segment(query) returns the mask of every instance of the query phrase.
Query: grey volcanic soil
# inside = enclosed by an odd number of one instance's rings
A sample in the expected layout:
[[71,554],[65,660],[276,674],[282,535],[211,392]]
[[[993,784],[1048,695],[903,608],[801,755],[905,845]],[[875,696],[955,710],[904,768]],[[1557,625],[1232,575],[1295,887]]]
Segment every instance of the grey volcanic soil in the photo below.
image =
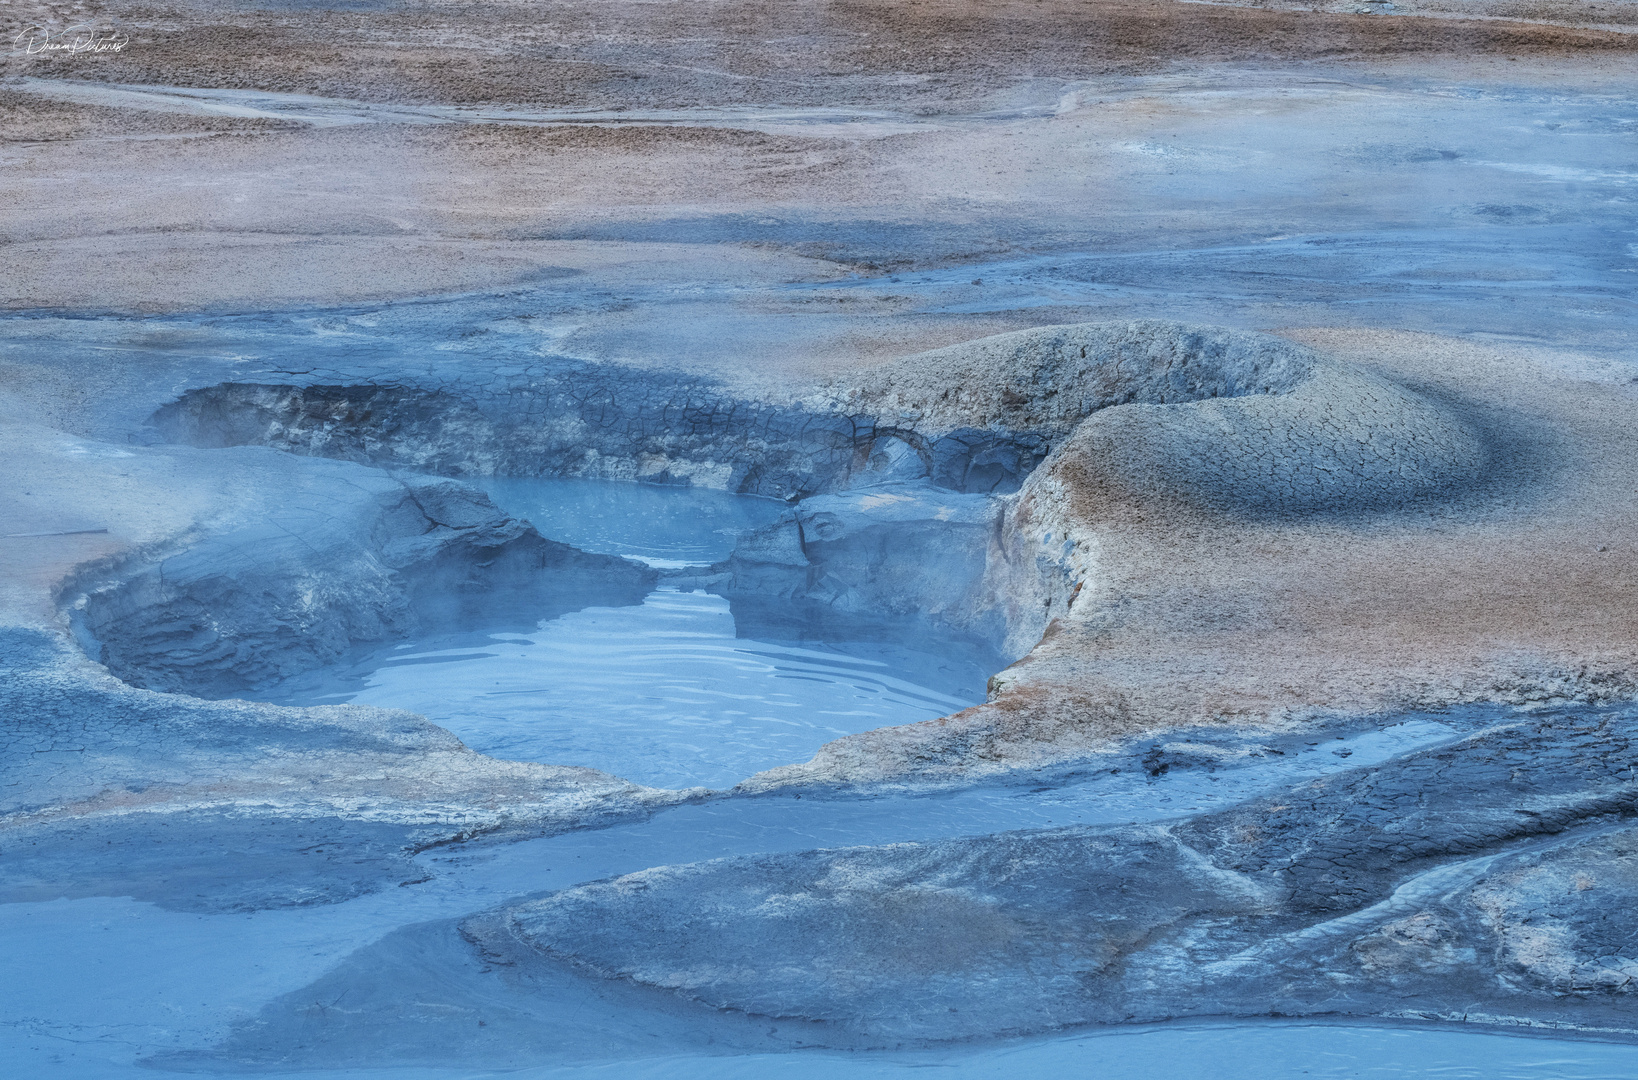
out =
[[568,891],[509,911],[505,925],[518,940],[603,974],[680,992],[711,1007],[814,1020],[877,1040],[1017,1034],[1086,1022],[1143,1021],[1181,1015],[1345,1013],[1446,1016],[1458,1011],[1631,1032],[1633,843],[1630,815],[1638,804],[1626,718],[1557,716],[1489,729],[1453,744],[1245,803],[1223,813],[1160,826],[1008,834],[912,847],[831,851],[662,868]]
[[[1164,3],[178,5],[8,6],[0,32],[90,20],[130,35],[120,53],[7,57],[0,87],[2,496],[0,889],[19,956],[33,941],[72,942],[127,974],[68,959],[8,964],[6,1051],[24,1070],[169,1068],[508,1067],[639,1054],[877,1047],[1189,1016],[1329,1015],[1538,1026],[1630,1038],[1635,597],[1631,132],[1634,92],[1627,11],[1428,3],[1405,15]],[[226,698],[423,627],[527,604],[537,613],[638,600],[657,575],[544,538],[456,481],[482,475],[568,475],[725,488],[792,500],[788,514],[717,566],[672,576],[753,610],[932,619],[948,633],[985,635],[1017,659],[964,714],[848,737],[723,793],[654,791],[594,771],[487,759],[417,715],[358,707],[287,709]],[[1006,814],[899,838],[951,798],[1053,799],[1126,783],[1135,770],[1154,791],[1233,789],[1167,821],[1158,803],[1098,827],[1008,832]],[[1449,708],[1450,740],[1357,766],[1324,748],[1325,775],[1291,786],[1298,747]],[[183,914],[162,933],[115,931],[103,911]],[[898,815],[900,831],[865,827],[874,804]]]
[[628,3],[343,4],[292,9],[283,4],[128,4],[94,0],[69,12],[12,7],[0,29],[7,40],[27,25],[71,18],[116,23],[131,36],[131,46],[116,54],[13,60],[13,72],[46,78],[91,78],[105,82],[270,90],[390,102],[498,103],[587,108],[655,108],[711,105],[875,105],[886,91],[915,112],[964,111],[1020,79],[1065,80],[1221,62],[1571,53],[1619,58],[1635,47],[1623,33],[1518,22],[1438,21],[1147,2],[1036,3],[935,0],[890,5],[835,2],[800,7],[752,2],[667,5]]

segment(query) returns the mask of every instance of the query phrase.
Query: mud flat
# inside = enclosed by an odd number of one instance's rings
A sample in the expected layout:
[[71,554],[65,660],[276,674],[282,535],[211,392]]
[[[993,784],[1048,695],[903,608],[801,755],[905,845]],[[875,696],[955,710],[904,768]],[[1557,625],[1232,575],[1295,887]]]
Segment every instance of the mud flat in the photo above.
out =
[[[127,40],[119,50],[9,55],[0,80],[0,159],[9,199],[0,227],[0,902],[0,1059],[21,1075],[243,1074],[811,1075],[1074,1070],[1141,1077],[1154,1059],[1227,1069],[1555,1077],[1632,1074],[1636,467],[1630,6],[1079,4],[881,6],[655,5],[97,3],[6,11],[0,33],[90,21]],[[915,688],[901,660],[994,657],[982,703],[919,723],[858,722],[807,760],[720,753],[758,689],[671,741],[700,759],[756,764],[694,773],[612,724],[598,752],[639,774],[479,754],[425,716],[449,715],[456,679],[406,678],[395,705],[278,705],[303,678],[325,687],[409,643],[539,633],[506,662],[531,663],[588,620],[638,618],[659,595],[716,616],[718,650],[884,640],[877,685]],[[508,483],[658,484],[756,500],[758,510],[684,559],[661,513],[612,540],[561,514],[507,511]],[[628,663],[622,690],[670,724],[678,690]],[[793,710],[848,674],[773,668]]]

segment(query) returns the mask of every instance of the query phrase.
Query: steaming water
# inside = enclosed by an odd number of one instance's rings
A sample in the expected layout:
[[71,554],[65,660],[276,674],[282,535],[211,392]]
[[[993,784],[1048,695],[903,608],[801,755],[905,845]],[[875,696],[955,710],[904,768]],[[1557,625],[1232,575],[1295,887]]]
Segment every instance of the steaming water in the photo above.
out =
[[[685,805],[641,822],[490,847],[439,849],[418,856],[427,878],[340,903],[222,915],[180,912],[115,897],[0,905],[1,1075],[124,1080],[168,1074],[152,1055],[212,1046],[234,1031],[277,1030],[264,1007],[323,978],[345,985],[327,1008],[410,990],[416,1009],[458,1009],[472,988],[437,949],[461,948],[452,922],[518,897],[651,867],[743,854],[934,839],[1040,826],[1147,821],[1219,808],[1275,786],[1371,763],[1459,735],[1462,717],[1424,717],[1340,739],[1290,738],[1274,753],[1155,776],[1138,767],[1035,778],[1039,783],[876,798],[742,797]],[[758,768],[802,757],[834,734],[945,713],[980,694],[986,662],[955,647],[885,641],[861,627],[854,641],[766,641],[737,637],[734,614],[720,597],[661,588],[639,606],[582,610],[534,628],[429,637],[330,672],[286,696],[361,701],[420,710],[490,753],[593,765],[648,783],[724,785]],[[575,983],[531,989],[535,1013],[556,1018],[553,1061],[525,1060],[503,1071],[408,1064],[424,1040],[413,1008],[384,1033],[379,1011],[359,1010],[357,1042],[382,1060],[369,1069],[346,1037],[317,1052],[269,1035],[282,1064],[259,1076],[397,1080],[659,1078],[905,1078],[930,1068],[953,1078],[1098,1076],[1107,1080],[1443,1077],[1455,1080],[1611,1080],[1638,1075],[1638,1047],[1387,1025],[1246,1022],[1177,1024],[908,1053],[731,1053],[660,1012],[612,1007],[589,986]],[[563,541],[671,566],[706,563],[726,555],[735,531],[765,522],[780,506],[713,492],[574,482],[495,481],[495,500]],[[239,1067],[192,1059],[187,1075],[240,1075]],[[518,992],[481,975],[482,995]],[[404,988],[382,972],[419,972]]]
[[[1126,92],[1199,103],[1265,95],[1240,113],[1186,105],[1118,149],[1130,163],[1077,220],[1064,200],[986,210],[974,228],[941,218],[906,226],[901,206],[631,219],[575,233],[584,239],[697,245],[701,281],[610,283],[594,275],[392,305],[147,317],[8,314],[0,355],[26,366],[47,353],[88,373],[138,372],[89,424],[119,440],[184,384],[291,381],[293,371],[336,385],[379,378],[442,385],[454,369],[490,373],[551,366],[554,352],[600,358],[737,358],[753,364],[858,326],[812,294],[890,301],[905,320],[1042,310],[1042,320],[1163,316],[1239,326],[1367,325],[1558,344],[1628,361],[1633,321],[1632,95],[1561,84],[1546,88],[1425,85],[1354,69],[1333,81],[1225,70],[1179,87],[1173,75],[1133,81]],[[0,1076],[134,1080],[168,1074],[136,1064],[157,1051],[210,1046],[280,995],[297,992],[409,924],[462,917],[518,896],[654,866],[736,854],[917,839],[1045,825],[1149,820],[1204,810],[1337,768],[1360,766],[1452,735],[1444,718],[1425,719],[1212,772],[1122,773],[928,796],[856,800],[740,798],[687,806],[618,828],[422,856],[431,879],[337,904],[233,914],[189,914],[117,897],[0,905]],[[567,762],[573,754],[627,776],[718,783],[806,753],[832,729],[898,721],[846,716],[860,701],[914,719],[940,698],[971,699],[970,662],[921,646],[919,658],[860,643],[734,638],[733,614],[714,598],[671,592],[635,608],[580,613],[529,633],[424,640],[343,671],[309,692],[413,706],[495,753]],[[1450,1029],[1300,1024],[1173,1025],[907,1055],[704,1056],[613,1016],[602,1059],[585,1064],[536,1063],[507,1077],[727,1078],[916,1076],[1241,1080],[1313,1077],[1569,1080],[1638,1077],[1638,1048]],[[496,486],[496,497],[554,538],[663,565],[709,562],[726,550],[728,534],[778,507],[694,491],[684,513],[668,493],[628,485],[617,508],[592,489]],[[760,286],[712,275],[721,244],[824,245],[845,262],[960,266],[882,277]],[[320,1063],[257,1075],[446,1080],[500,1075],[486,1070],[390,1066],[364,1070]],[[640,674],[689,688],[657,699],[680,722],[656,733],[633,726]],[[800,709],[731,706],[755,721],[713,711],[749,685],[769,704],[783,692],[809,703]],[[352,120],[352,105],[262,97],[252,104]],[[632,642],[639,623],[676,647],[669,665],[655,665]],[[585,698],[590,653],[625,693]],[[484,677],[521,682],[534,669],[531,694],[485,696]],[[554,647],[582,652],[543,681]]]
[[591,551],[622,556],[663,568],[710,565],[729,556],[738,534],[775,521],[786,507],[779,501],[702,488],[539,478],[494,478],[479,482],[499,507],[534,524],[543,535]]
[[[662,586],[638,606],[586,609],[540,623],[532,632],[435,633],[298,682],[270,698],[282,704],[358,703],[415,710],[450,730],[476,750],[502,758],[598,768],[650,786],[724,788],[760,770],[807,759],[824,743],[851,733],[949,715],[983,699],[985,680],[1000,661],[970,646],[923,641],[917,647],[865,625],[821,641],[798,621],[783,628],[790,640],[759,640],[741,635],[726,599]],[[498,506],[532,521],[545,535],[592,551],[620,555],[666,568],[707,565],[728,555],[737,532],[773,520],[783,507],[777,502],[700,489],[580,481],[508,479],[487,485]]]

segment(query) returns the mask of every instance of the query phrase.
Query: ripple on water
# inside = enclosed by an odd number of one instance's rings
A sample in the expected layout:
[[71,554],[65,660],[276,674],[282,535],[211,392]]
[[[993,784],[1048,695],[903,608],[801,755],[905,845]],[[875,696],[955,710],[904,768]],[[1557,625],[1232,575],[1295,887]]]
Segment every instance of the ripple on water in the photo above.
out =
[[[407,709],[427,716],[481,752],[504,758],[597,768],[640,783],[663,787],[726,787],[766,768],[807,760],[822,744],[845,735],[948,715],[983,700],[985,682],[999,662],[960,643],[909,639],[861,625],[838,641],[834,620],[827,620],[827,640],[820,640],[795,621],[785,630],[802,641],[741,637],[728,600],[704,592],[662,587],[637,606],[586,609],[542,622],[527,633],[439,631],[321,672],[274,691],[271,700],[284,704],[356,703]],[[664,567],[704,565],[727,557],[739,532],[766,524],[785,509],[776,501],[703,489],[552,479],[496,479],[484,484],[496,503],[554,539]]]
[[587,609],[543,622],[528,636],[498,633],[437,636],[414,641],[338,669],[278,700],[284,704],[355,703],[407,709],[426,715],[478,751],[503,758],[598,768],[640,783],[664,787],[725,787],[766,768],[807,759],[823,744],[843,735],[948,715],[981,700],[985,668],[886,642],[782,643],[739,638],[728,602],[718,596],[661,588],[636,607]]

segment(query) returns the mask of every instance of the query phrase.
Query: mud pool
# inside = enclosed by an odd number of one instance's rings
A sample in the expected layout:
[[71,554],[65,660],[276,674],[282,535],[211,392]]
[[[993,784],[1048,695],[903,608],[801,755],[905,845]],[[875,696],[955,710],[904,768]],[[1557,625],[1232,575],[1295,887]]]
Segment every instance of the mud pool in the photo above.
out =
[[[403,1080],[834,1077],[1583,1080],[1638,1077],[1629,986],[1585,982],[1623,971],[1638,844],[1600,848],[1633,820],[1638,721],[1615,681],[1580,699],[1573,677],[1631,604],[1610,561],[1630,548],[1630,502],[1582,519],[1570,508],[1638,484],[1574,465],[1623,456],[1635,337],[1631,50],[1537,66],[1516,27],[1483,71],[1466,53],[1271,63],[1268,23],[1248,24],[1256,55],[1132,69],[1049,61],[1054,41],[1126,40],[1078,22],[1096,3],[1053,12],[1020,51],[981,27],[982,87],[960,52],[936,57],[935,78],[887,67],[838,93],[852,54],[770,62],[761,31],[718,56],[712,27],[655,45],[658,5],[612,5],[568,62],[596,99],[539,100],[542,71],[449,99],[393,54],[394,91],[280,75],[270,88],[203,87],[199,69],[156,66],[102,76],[77,68],[8,80],[14,188],[0,329],[0,468],[7,482],[0,699],[0,1076],[111,1080],[172,1075]],[[1556,594],[1502,627],[1525,632],[1552,606],[1588,616],[1544,676],[1524,659],[1463,702],[1193,728],[1158,722],[1104,754],[964,778],[743,784],[838,739],[948,716],[1009,692],[985,686],[1012,658],[943,628],[754,590],[810,571],[805,561],[723,574],[740,538],[883,483],[941,484],[970,527],[1048,453],[1045,441],[974,447],[957,470],[929,439],[908,452],[917,413],[823,406],[784,391],[1003,331],[1133,317],[1282,332],[1419,388],[1478,424],[1519,416],[1524,464],[1489,490],[1534,531],[1498,559],[1474,593]],[[1310,579],[1351,583],[1317,605],[1393,621],[1400,598],[1342,572],[1372,528],[1288,547],[1334,553],[1260,579],[1155,527],[1106,565],[1127,573],[1054,663],[1120,673],[1100,630],[1153,629],[1131,686],[1182,686],[1210,631],[1256,635],[1301,621],[1269,600]],[[396,636],[386,547],[443,546],[466,570],[518,533],[428,473],[484,490],[502,510],[644,582],[609,604],[564,603],[540,619],[515,604]],[[637,943],[673,913],[723,969],[844,973],[828,1016],[797,977],[780,1009],[712,1004],[714,987],[625,974],[596,935]],[[303,588],[367,627],[341,659],[250,691],[187,677],[221,619],[277,668],[308,624],[262,617]],[[981,1008],[903,983],[927,891],[1024,919],[1010,962],[951,977]],[[112,664],[64,613],[79,587],[154,593],[190,574],[182,604],[148,603],[154,647]],[[789,963],[773,919],[823,891],[791,869],[806,858],[857,890],[818,963]],[[1448,578],[1423,549],[1454,549],[1480,496],[1443,519],[1373,518],[1405,539],[1372,551],[1413,594]],[[991,1015],[1034,1008],[1017,971],[1100,995],[1131,973],[1137,1011],[1094,1018],[1042,1009],[1000,1037]],[[1199,920],[1137,926],[1110,967],[1054,965],[1145,904],[1194,908]],[[556,939],[534,905],[645,870],[650,874]],[[876,1015],[891,994],[929,1007],[953,1034],[916,1041]],[[1272,897],[1284,857],[1311,906],[1235,910],[1232,879]],[[1559,984],[1507,954],[1515,941],[1569,944]],[[319,4],[307,18],[326,55],[369,58]],[[483,6],[462,5],[427,68],[448,75],[450,41],[471,39]],[[1070,900],[1002,907],[1011,861],[1041,870],[1021,888]],[[1299,678],[1272,650],[1249,683],[1277,698]],[[1227,7],[1168,4],[1179,45]],[[971,841],[980,855],[919,871],[920,850]],[[528,908],[543,927],[528,959],[503,948]],[[241,25],[209,78],[245,72]],[[1042,850],[1092,837],[1055,880]],[[536,20],[502,9],[493,45]],[[1609,930],[1583,958],[1570,945],[1594,921]],[[1005,756],[975,737],[956,764]],[[602,61],[628,46],[632,87]],[[704,89],[644,90],[683,71]],[[873,12],[841,8],[850,42]],[[1474,935],[1476,882],[1493,929]],[[185,59],[217,47],[190,29]],[[1602,1017],[1554,1008],[1602,1000]],[[1358,651],[1338,633],[1337,668]]]
[[[412,710],[427,716],[481,752],[503,758],[596,768],[648,786],[725,788],[761,770],[807,758],[823,743],[843,735],[948,715],[983,699],[985,681],[1001,661],[979,645],[938,641],[928,632],[920,648],[906,646],[906,629],[830,623],[823,629],[804,622],[799,611],[777,622],[762,617],[753,632],[784,637],[766,641],[740,633],[728,600],[702,591],[663,585],[639,605],[573,611],[529,627],[432,634],[372,653],[345,667],[306,676],[261,697],[276,704],[303,705],[349,702]],[[727,559],[738,533],[770,522],[784,509],[778,502],[703,489],[588,481],[499,479],[484,485],[503,510],[533,522],[545,535],[593,552],[620,555],[668,570],[705,566]]]
[[[112,896],[0,906],[5,979],[0,1006],[11,1017],[0,1053],[28,1074],[90,1079],[163,1073],[406,1078],[660,1076],[897,1076],[932,1068],[947,1076],[1266,1077],[1450,1077],[1585,1080],[1632,1075],[1638,1047],[1514,1034],[1384,1025],[1259,1022],[1177,1024],[935,1050],[800,1052],[749,1023],[714,1020],[567,970],[522,992],[473,959],[458,929],[463,919],[534,895],[652,867],[743,855],[988,835],[1015,829],[1149,822],[1215,810],[1278,787],[1375,764],[1456,738],[1494,716],[1463,712],[1406,718],[1379,730],[1224,740],[1221,732],[1152,743],[1089,771],[1042,773],[1029,782],[861,798],[790,795],[709,799],[662,812],[644,822],[499,845],[435,848],[416,857],[418,871],[397,887],[334,904],[206,915]],[[831,735],[935,716],[981,698],[987,660],[972,649],[914,651],[863,624],[855,641],[807,631],[793,617],[786,642],[738,638],[728,600],[664,585],[636,606],[575,611],[521,631],[513,626],[425,636],[296,681],[263,696],[292,704],[345,700],[419,710],[494,756],[591,765],[652,785],[726,787],[755,770],[802,757]],[[767,523],[781,504],[702,490],[576,481],[498,481],[485,484],[500,505],[561,539],[679,571],[723,560],[740,532]]]

